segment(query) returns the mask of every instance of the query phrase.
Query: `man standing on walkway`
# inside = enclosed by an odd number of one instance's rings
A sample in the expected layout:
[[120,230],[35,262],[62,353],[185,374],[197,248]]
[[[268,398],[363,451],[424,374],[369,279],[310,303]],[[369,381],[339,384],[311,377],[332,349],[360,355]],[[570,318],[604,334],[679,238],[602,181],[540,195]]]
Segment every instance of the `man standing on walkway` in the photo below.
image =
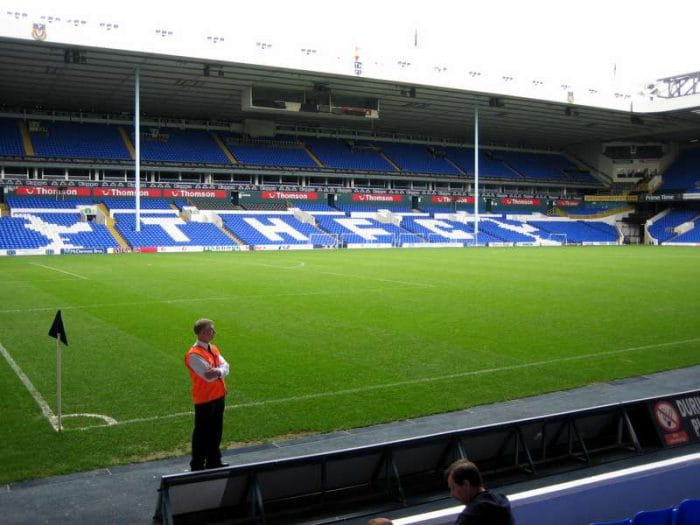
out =
[[509,501],[504,495],[487,490],[484,486],[482,476],[475,464],[465,459],[460,459],[451,464],[446,471],[446,476],[452,497],[467,505],[455,520],[455,525],[515,525]]
[[218,348],[211,343],[216,333],[213,321],[206,319],[199,319],[194,325],[194,332],[198,339],[185,355],[185,364],[188,369],[192,382],[192,392],[195,408],[194,430],[192,436],[192,457],[190,465],[192,471],[224,467],[229,465],[221,462],[220,444],[222,436],[226,389],[224,378],[229,375],[229,365],[220,353]]

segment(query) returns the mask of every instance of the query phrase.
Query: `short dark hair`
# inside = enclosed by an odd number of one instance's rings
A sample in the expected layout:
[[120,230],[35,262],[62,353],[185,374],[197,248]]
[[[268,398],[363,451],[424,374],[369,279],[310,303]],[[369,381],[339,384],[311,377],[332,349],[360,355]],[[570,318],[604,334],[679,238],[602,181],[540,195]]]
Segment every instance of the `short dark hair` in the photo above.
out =
[[200,319],[195,322],[193,329],[195,334],[198,335],[203,331],[210,327],[212,324],[213,326],[213,321],[209,319]]
[[445,472],[445,478],[447,479],[451,475],[453,480],[456,484],[461,485],[467,480],[471,486],[483,486],[483,478],[477,466],[471,461],[464,459],[459,459],[451,464]]

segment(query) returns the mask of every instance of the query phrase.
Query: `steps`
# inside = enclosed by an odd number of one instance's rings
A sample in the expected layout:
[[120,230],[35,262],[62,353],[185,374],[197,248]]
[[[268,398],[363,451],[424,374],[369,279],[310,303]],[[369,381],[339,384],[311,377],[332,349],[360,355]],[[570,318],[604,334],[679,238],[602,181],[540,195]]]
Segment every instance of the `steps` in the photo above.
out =
[[126,249],[130,248],[128,244],[121,235],[115,227],[115,220],[110,216],[109,212],[104,204],[100,203],[101,204],[97,204],[97,208],[104,214],[105,218],[105,225],[110,233],[118,243],[120,247]]
[[134,146],[131,142],[130,136],[124,127],[119,126],[119,132],[121,136],[125,146],[130,154],[132,160],[135,160],[136,155]]
[[221,150],[231,163],[231,164],[238,165],[238,161],[237,160],[232,153],[226,146],[222,140],[217,133],[212,132],[211,135]]
[[230,238],[239,245],[244,245],[245,243],[234,234],[226,227],[224,223],[221,224],[223,225],[219,226],[219,228],[224,234]]
[[303,147],[306,152],[314,161],[317,165],[317,166],[321,168],[325,168],[324,164],[316,156],[306,144],[303,144]]
[[25,156],[30,157],[35,157],[35,152],[31,141],[31,137],[29,132],[25,121],[19,121],[18,124],[20,128],[20,132],[22,137],[23,144],[25,151]]

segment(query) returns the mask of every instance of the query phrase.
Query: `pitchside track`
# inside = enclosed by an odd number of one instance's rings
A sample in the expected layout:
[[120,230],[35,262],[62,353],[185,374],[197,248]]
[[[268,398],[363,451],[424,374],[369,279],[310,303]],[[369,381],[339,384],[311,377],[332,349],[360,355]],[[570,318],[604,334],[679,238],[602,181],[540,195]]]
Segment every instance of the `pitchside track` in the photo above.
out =
[[[329,431],[424,415],[700,363],[700,279],[700,251],[690,248],[650,247],[571,247],[547,248],[315,251],[2,258],[0,262],[0,396],[2,406],[0,482],[88,469],[188,452],[192,415],[183,353],[194,338],[190,327],[195,319],[206,316],[217,321],[217,342],[232,366],[233,385],[229,396],[224,440],[228,446],[280,436]],[[55,432],[55,341],[46,335],[57,309],[62,309],[70,346],[63,351],[63,433]]]

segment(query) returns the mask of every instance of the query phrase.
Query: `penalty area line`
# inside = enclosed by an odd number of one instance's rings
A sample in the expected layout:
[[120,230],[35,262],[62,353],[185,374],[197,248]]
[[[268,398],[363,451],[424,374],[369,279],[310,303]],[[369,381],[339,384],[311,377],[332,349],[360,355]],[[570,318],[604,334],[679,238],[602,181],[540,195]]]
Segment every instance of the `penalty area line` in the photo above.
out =
[[64,270],[46,265],[32,262],[29,264],[47,269],[54,271],[63,273],[72,276],[76,277],[83,280],[88,280],[88,278],[84,276]]
[[[493,368],[459,372],[451,374],[374,385],[328,392],[321,392],[297,396],[239,403],[226,406],[225,410],[241,409],[278,404],[362,393],[404,386],[429,383],[459,378],[497,373],[588,359],[601,358],[622,354],[700,342],[700,337],[691,339],[674,341],[607,351],[584,354]],[[118,421],[113,426],[154,421],[194,415],[192,411]],[[94,425],[70,430],[87,430],[93,428],[101,427],[105,425]]]

